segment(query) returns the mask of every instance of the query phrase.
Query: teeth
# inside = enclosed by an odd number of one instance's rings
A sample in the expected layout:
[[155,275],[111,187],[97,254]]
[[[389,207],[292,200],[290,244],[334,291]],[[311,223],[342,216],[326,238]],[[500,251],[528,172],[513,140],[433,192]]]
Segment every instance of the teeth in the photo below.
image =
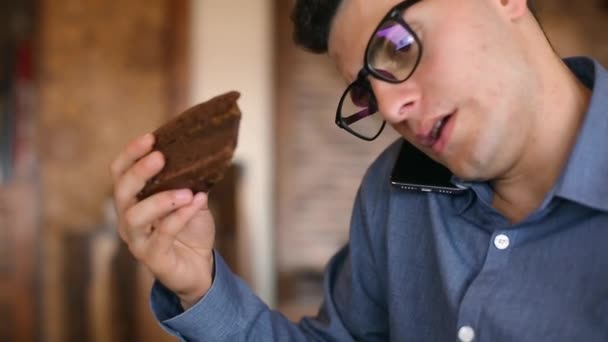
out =
[[445,118],[443,118],[436,123],[432,130],[431,135],[433,139],[437,139],[441,128],[443,124]]

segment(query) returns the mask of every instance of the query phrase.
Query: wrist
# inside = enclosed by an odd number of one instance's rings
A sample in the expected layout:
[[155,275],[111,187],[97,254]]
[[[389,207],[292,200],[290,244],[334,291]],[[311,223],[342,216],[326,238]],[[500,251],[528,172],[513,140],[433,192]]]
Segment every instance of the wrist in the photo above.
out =
[[183,310],[186,311],[192,307],[202,299],[202,297],[199,298],[191,301],[189,300],[187,300],[181,297],[179,297],[180,299],[180,304]]
[[200,287],[191,291],[187,291],[176,293],[180,301],[181,306],[185,311],[198,303],[207,293],[211,287],[215,276],[214,257],[212,252],[208,258],[210,274],[210,278],[204,279],[199,283]]

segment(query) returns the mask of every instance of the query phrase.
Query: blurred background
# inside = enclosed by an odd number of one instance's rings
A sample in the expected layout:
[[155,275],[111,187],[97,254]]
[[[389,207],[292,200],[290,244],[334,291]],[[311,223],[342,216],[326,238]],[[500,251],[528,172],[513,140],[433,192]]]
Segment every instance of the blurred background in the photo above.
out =
[[[347,239],[350,211],[359,181],[368,164],[396,136],[390,131],[373,143],[362,142],[337,129],[333,123],[336,104],[344,85],[327,57],[308,54],[292,45],[289,16],[293,0],[159,0],[135,1],[63,0],[1,0],[0,13],[0,341],[175,341],[158,327],[147,308],[151,276],[134,261],[116,235],[108,165],[129,140],[151,130],[189,106],[231,89],[241,91],[242,126],[234,165],[210,197],[218,228],[218,248],[232,267],[269,305],[293,319],[314,314],[321,300],[322,269],[329,258]],[[541,20],[557,51],[563,55],[591,55],[608,64],[608,0],[541,0],[536,2]]]

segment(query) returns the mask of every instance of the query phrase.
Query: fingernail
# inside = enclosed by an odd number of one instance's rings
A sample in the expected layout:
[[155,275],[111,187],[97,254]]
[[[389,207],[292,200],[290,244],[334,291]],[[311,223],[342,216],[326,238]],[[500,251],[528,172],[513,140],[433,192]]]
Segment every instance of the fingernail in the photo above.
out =
[[205,194],[201,192],[195,195],[194,200],[193,200],[195,204],[201,204],[205,197]]
[[191,191],[189,190],[180,190],[176,192],[175,193],[175,199],[180,202],[189,200],[191,197]]
[[151,145],[153,143],[154,139],[154,137],[152,133],[146,133],[143,137],[142,139],[143,143],[147,145]]
[[154,153],[150,155],[147,161],[147,162],[150,167],[154,167],[159,165],[161,163],[161,159],[158,153],[154,152]]

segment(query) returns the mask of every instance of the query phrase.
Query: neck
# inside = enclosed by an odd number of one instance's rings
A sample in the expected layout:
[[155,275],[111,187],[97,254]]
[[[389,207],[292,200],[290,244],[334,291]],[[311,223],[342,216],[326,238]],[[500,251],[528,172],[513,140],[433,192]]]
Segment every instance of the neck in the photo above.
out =
[[537,56],[533,62],[539,72],[537,76],[538,82],[538,88],[535,97],[535,103],[532,107],[535,113],[529,113],[533,117],[531,133],[527,138],[525,148],[516,164],[502,176],[491,182],[494,192],[493,206],[509,219],[512,223],[516,223],[524,219],[540,206],[547,193],[554,185],[560,176],[569,156],[576,139],[589,104],[591,93],[551,50],[551,56]]

